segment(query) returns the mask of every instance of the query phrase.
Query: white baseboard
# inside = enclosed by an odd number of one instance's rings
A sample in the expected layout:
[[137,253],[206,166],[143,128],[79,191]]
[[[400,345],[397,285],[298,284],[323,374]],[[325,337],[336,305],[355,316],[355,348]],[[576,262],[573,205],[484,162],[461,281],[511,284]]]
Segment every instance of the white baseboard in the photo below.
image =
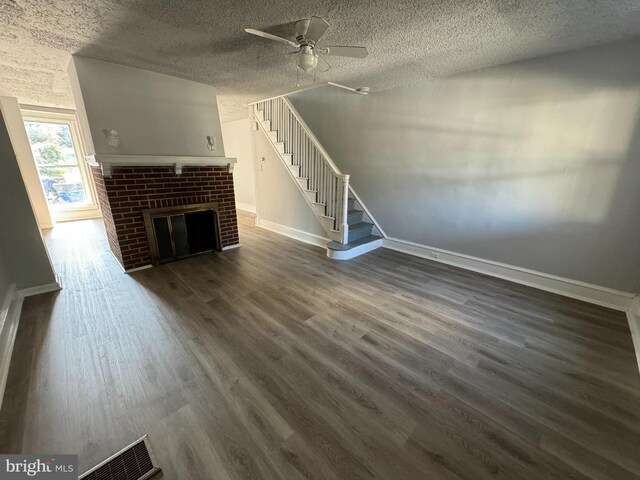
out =
[[327,238],[306,232],[290,227],[266,220],[265,219],[256,217],[256,225],[259,227],[300,241],[309,244],[323,248],[326,248],[327,244],[330,240]]
[[123,273],[127,274],[142,270],[148,269],[153,267],[154,266],[150,264],[139,267],[137,267],[130,269],[125,269],[124,267],[118,258],[109,247],[109,252],[115,260],[117,265]]
[[327,250],[327,256],[335,260],[348,260],[359,256],[376,249],[382,247],[383,244],[382,239],[367,243],[358,246],[347,250],[333,250],[329,248]]
[[19,296],[26,297],[61,290],[61,285],[57,282],[47,284],[33,287],[25,288],[19,290]]
[[225,251],[236,249],[241,247],[241,244],[238,243],[238,244],[229,245],[222,248],[223,253]]
[[249,204],[240,202],[236,202],[236,209],[237,209],[256,214],[256,206],[254,205]]
[[115,254],[111,249],[110,246],[108,250],[112,256],[118,266],[123,273],[127,273],[123,266],[121,262]]
[[632,339],[635,351],[638,364],[639,371],[640,373],[640,296],[635,296],[627,313],[628,320],[630,328]]
[[128,274],[131,273],[147,269],[154,267],[150,264],[142,266],[124,270],[124,267],[123,269],[124,273]]
[[14,345],[23,302],[23,297],[17,290],[14,283],[12,284],[6,294],[0,307],[0,410],[1,407],[7,380],[11,358]]
[[622,311],[629,311],[634,294],[615,290],[527,269],[427,246],[393,238],[384,238],[383,247],[393,250],[455,266],[551,292]]

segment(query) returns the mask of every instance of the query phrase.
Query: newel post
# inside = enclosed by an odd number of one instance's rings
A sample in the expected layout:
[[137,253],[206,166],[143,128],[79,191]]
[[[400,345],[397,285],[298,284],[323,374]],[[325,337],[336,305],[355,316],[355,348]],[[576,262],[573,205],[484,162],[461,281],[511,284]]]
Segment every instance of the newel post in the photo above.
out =
[[347,245],[348,241],[348,213],[349,183],[350,175],[346,174],[343,177],[343,201],[342,210],[343,208],[342,217],[342,243]]

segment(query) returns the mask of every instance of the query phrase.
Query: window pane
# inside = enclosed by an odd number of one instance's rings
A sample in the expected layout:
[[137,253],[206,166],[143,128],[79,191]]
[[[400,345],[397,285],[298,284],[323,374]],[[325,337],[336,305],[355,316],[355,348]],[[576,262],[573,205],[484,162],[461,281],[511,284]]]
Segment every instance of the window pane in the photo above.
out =
[[81,174],[78,167],[61,167],[53,165],[38,165],[38,171],[48,203],[52,205],[86,204],[87,202],[83,186]]
[[35,160],[38,165],[45,164],[58,163],[77,165],[77,161],[72,142],[70,130],[68,125],[61,124],[34,122],[25,122],[25,125]]
[[43,122],[26,121],[25,126],[40,178],[49,205],[62,205],[87,204],[88,202],[80,170],[73,146],[69,125]]

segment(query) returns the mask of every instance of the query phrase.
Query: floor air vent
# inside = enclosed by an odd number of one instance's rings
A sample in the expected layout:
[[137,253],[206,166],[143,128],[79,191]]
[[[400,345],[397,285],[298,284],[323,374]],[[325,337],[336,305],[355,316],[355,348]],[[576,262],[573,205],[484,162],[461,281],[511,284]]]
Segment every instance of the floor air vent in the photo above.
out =
[[130,445],[80,476],[79,480],[140,480],[149,479],[161,470],[155,465],[155,461],[146,436]]

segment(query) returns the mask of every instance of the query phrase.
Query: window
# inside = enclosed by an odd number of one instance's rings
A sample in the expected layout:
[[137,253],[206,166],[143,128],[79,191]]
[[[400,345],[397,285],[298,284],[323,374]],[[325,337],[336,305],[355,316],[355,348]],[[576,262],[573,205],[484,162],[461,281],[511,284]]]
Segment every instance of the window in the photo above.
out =
[[68,220],[95,217],[97,212],[96,197],[85,160],[75,115],[69,114],[32,111],[23,111],[24,122],[39,178],[49,209],[56,220]]
[[48,204],[53,207],[62,206],[85,205],[90,202],[90,198],[85,188],[77,157],[74,149],[69,126],[64,124],[59,124],[25,121],[26,129],[39,175]]

